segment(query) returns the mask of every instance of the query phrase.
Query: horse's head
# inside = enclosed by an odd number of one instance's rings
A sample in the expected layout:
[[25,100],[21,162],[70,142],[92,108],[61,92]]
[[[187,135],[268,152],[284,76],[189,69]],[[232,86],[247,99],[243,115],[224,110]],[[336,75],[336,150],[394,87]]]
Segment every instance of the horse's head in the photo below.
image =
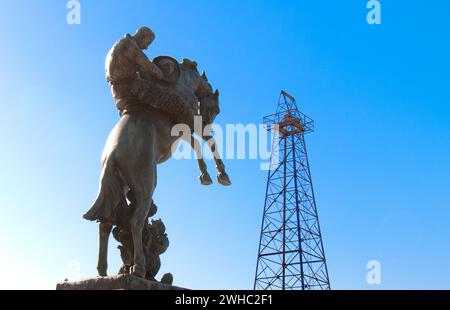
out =
[[202,118],[202,126],[203,128],[208,125],[211,125],[214,121],[216,117],[220,112],[219,103],[219,92],[217,89],[213,94],[212,89],[210,92],[202,96],[199,100],[199,114]]
[[209,82],[205,72],[203,71],[202,76],[199,75],[200,82],[198,90],[196,92],[199,102],[198,113],[202,118],[202,128],[212,124],[217,116],[220,112],[219,103],[219,91],[217,90],[213,93],[213,88]]
[[[200,75],[197,68],[197,63],[185,58],[180,66],[182,70],[183,82],[193,90],[198,102],[197,112],[195,110],[195,115],[202,117],[202,131],[207,126],[212,124],[220,111],[219,106],[219,93],[217,89],[214,93],[212,87],[207,78],[205,72]],[[197,125],[191,124],[195,127]]]

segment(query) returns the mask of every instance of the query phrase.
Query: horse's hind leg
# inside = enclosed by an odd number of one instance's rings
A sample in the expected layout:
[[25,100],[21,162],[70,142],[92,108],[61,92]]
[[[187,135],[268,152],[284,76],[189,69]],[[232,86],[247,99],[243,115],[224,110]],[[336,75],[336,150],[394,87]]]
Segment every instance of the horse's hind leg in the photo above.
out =
[[156,183],[156,164],[148,172],[149,174],[144,182],[140,182],[132,189],[136,199],[135,208],[131,220],[131,229],[133,241],[134,253],[134,264],[130,269],[131,274],[144,278],[146,274],[146,268],[145,257],[143,249],[142,233],[145,222],[146,223],[152,200],[152,196]]
[[100,223],[99,226],[99,252],[98,263],[97,268],[99,277],[100,276],[106,276],[107,274],[107,258],[108,244],[109,238],[111,231],[112,225],[104,223]]
[[143,249],[143,245],[142,236],[143,227],[146,221],[146,217],[151,203],[151,199],[150,195],[141,195],[137,200],[136,207],[131,222],[131,229],[133,241],[134,253],[134,264],[131,268],[130,273],[137,276],[144,278],[146,274],[145,261],[145,257]]

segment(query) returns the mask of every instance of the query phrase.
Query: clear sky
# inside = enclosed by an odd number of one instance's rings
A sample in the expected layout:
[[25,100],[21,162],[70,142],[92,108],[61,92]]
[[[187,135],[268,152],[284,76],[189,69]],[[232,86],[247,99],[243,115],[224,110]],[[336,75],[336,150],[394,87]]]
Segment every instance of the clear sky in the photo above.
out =
[[[274,113],[280,89],[285,89],[297,98],[299,107],[316,121],[316,131],[306,137],[331,283],[333,289],[449,289],[450,231],[450,59],[450,2],[446,0],[428,2],[404,0],[382,1],[382,25],[367,25],[366,1],[133,1],[81,0],[81,25],[66,24],[66,1],[2,1],[0,8],[0,207],[0,288],[30,288],[53,289],[58,281],[96,275],[97,225],[80,218],[96,197],[100,167],[100,155],[107,136],[118,118],[104,75],[104,59],[112,44],[126,33],[146,24],[155,31],[157,38],[147,52],[148,56],[170,55],[179,59],[187,57],[198,61],[200,69],[205,69],[212,84],[220,89],[221,111],[216,123],[260,123],[265,115]],[[154,198],[159,208],[158,216],[165,221],[171,245],[162,258],[161,274],[169,271],[174,274],[175,284],[190,288],[252,288],[267,174],[259,169],[259,160],[229,160],[225,162],[234,185],[226,188],[216,183],[208,188],[199,185],[196,161],[171,160],[158,167],[158,185]],[[366,283],[366,263],[373,258],[381,262],[382,285],[372,287]],[[117,273],[120,263],[116,244],[111,242],[108,272]],[[214,174],[214,163],[208,160],[210,174]]]

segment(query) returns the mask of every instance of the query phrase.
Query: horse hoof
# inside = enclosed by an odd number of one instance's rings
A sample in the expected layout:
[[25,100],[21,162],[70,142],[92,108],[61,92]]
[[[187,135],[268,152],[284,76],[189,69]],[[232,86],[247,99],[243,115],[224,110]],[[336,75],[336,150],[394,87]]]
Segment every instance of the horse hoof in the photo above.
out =
[[141,278],[145,278],[146,272],[145,268],[142,267],[137,265],[132,265],[130,269],[130,274]]
[[217,176],[218,182],[222,185],[227,186],[231,185],[231,181],[230,181],[229,177],[226,172],[219,172]]
[[172,285],[173,283],[173,275],[171,273],[167,273],[163,275],[160,282],[165,284]]
[[105,267],[97,267],[98,272],[98,276],[101,277],[106,277],[107,275],[107,268]]
[[202,185],[211,185],[212,183],[212,181],[208,173],[207,172],[202,174],[199,177],[199,179]]

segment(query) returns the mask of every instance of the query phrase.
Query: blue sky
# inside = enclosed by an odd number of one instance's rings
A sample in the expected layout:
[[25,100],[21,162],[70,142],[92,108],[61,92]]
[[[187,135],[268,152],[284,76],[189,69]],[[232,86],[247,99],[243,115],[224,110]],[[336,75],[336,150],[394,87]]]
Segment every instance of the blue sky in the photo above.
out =
[[[285,89],[297,98],[300,109],[316,120],[316,131],[306,138],[332,288],[338,289],[448,289],[450,246],[448,240],[450,233],[450,95],[448,91],[450,66],[450,2],[443,0],[428,2],[407,0],[382,1],[382,25],[375,26],[366,24],[366,1],[157,1],[82,1],[81,25],[67,25],[65,1],[4,1],[0,9],[0,36],[3,40],[0,50],[0,206],[2,214],[0,228],[0,288],[28,288],[53,289],[57,282],[74,275],[68,265],[75,260],[80,266],[79,277],[95,276],[97,249],[97,226],[80,218],[97,194],[101,152],[107,136],[118,118],[104,75],[104,59],[111,45],[126,33],[146,24],[155,31],[157,38],[147,52],[150,57],[167,54],[177,58],[190,57],[206,70],[210,81],[221,92],[221,112],[216,123],[260,123],[265,115],[274,113],[280,89]],[[177,285],[192,288],[252,288],[266,179],[258,160],[229,160],[225,162],[234,185],[226,188],[216,184],[203,188],[197,180],[196,162],[171,160],[158,167],[158,185],[154,198],[159,207],[158,216],[165,221],[171,245],[162,258],[161,273],[172,271]],[[366,263],[373,259],[381,261],[382,285],[372,287],[366,283]],[[120,265],[116,244],[111,242],[109,273],[115,273]],[[210,174],[214,172],[213,162],[208,160]]]

